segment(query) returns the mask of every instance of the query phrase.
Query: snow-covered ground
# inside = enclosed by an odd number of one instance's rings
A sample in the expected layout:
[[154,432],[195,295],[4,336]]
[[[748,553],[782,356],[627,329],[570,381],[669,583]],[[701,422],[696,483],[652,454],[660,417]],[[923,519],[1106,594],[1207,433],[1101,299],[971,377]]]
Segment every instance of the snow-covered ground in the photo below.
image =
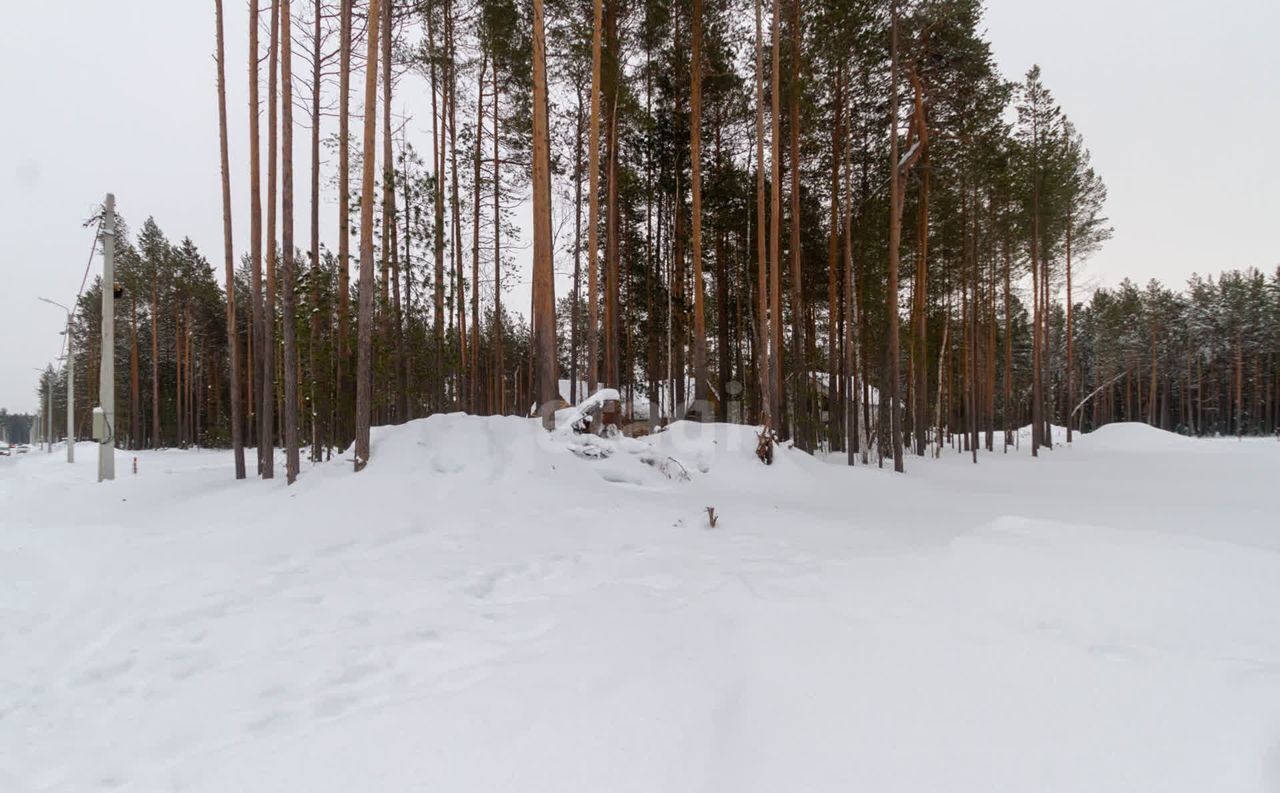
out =
[[231,480],[228,452],[162,452],[118,455],[116,483],[96,485],[91,445],[69,467],[60,452],[0,459],[0,792],[119,791],[378,793],[394,791],[773,792],[777,791],[1191,793],[1280,790],[1280,442],[1191,441],[1132,424],[1109,427],[1032,461],[1027,452],[908,461],[908,475],[836,465],[783,449],[770,469],[755,462],[750,428],[680,424],[655,438],[595,444],[542,434],[530,420],[441,416],[375,432],[371,466],[356,476],[344,459],[305,469],[298,483]]

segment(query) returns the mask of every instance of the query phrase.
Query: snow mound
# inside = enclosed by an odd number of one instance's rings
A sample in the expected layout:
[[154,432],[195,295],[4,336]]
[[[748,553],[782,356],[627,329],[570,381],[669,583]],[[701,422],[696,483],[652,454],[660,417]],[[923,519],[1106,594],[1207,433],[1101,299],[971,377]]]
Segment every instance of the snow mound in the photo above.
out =
[[[435,415],[396,426],[374,427],[371,432],[371,461],[367,470],[370,479],[401,482],[407,476],[424,484],[442,480],[462,488],[470,483],[503,483],[509,487],[530,478],[549,477],[558,486],[596,486],[602,478],[609,483],[659,489],[713,474],[717,479],[764,487],[777,486],[779,476],[804,478],[819,462],[805,453],[779,446],[772,466],[764,466],[755,456],[758,429],[750,426],[679,421],[654,435],[636,438],[573,431],[573,425],[581,420],[584,412],[581,407],[557,411],[557,430],[547,433],[539,420],[512,416],[477,417],[461,413]],[[327,465],[323,478],[344,476],[350,469],[351,451]]]
[[1196,445],[1196,440],[1191,438],[1138,422],[1122,422],[1105,425],[1083,436],[1091,449],[1122,452],[1168,452],[1185,451]]

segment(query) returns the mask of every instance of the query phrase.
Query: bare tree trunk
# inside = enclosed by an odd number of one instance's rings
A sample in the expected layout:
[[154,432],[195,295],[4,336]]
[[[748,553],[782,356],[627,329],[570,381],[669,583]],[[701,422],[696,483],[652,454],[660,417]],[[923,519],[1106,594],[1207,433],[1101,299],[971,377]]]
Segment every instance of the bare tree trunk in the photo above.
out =
[[298,359],[296,346],[295,269],[293,234],[292,99],[292,48],[290,0],[282,0],[281,18],[282,150],[282,181],[283,315],[283,372],[285,399],[283,420],[286,455],[286,477],[289,485],[295,481],[300,467],[298,429]]
[[360,244],[360,262],[358,340],[355,470],[360,471],[366,466],[370,456],[370,426],[372,402],[372,340],[374,269],[373,228],[373,198],[375,175],[374,153],[376,142],[377,77],[379,0],[369,0],[368,52],[366,65],[363,127]]
[[[1065,379],[1067,410],[1071,411],[1074,404],[1073,371],[1074,359],[1074,345],[1072,279],[1071,254],[1072,234],[1072,215],[1069,210],[1067,219],[1066,238],[1066,364]],[[1069,413],[1066,419],[1066,441],[1069,445],[1072,441],[1072,414]]]
[[[694,382],[694,397],[700,421],[705,421],[708,402],[706,359],[706,337],[702,256],[702,223],[701,130],[702,0],[692,0],[691,35],[692,39],[690,125],[692,210],[691,215],[691,229],[694,312],[694,335],[692,347],[692,359]],[[611,176],[610,193],[612,202],[613,189]]]
[[[251,209],[250,213],[251,299],[251,342],[248,378],[250,387],[249,400],[251,414],[260,412],[264,378],[261,370],[263,357],[262,234],[262,216],[260,183],[259,84],[259,48],[258,37],[260,0],[252,0],[249,24],[249,139]],[[264,451],[260,426],[258,436],[257,473],[262,474]],[[158,442],[159,424],[153,400],[153,445]],[[156,358],[153,344],[153,367]]]
[[569,325],[570,339],[569,357],[570,362],[569,403],[576,405],[578,401],[579,359],[579,346],[578,329],[581,305],[581,276],[582,186],[584,130],[584,112],[582,92],[580,88],[574,92],[577,98],[575,131],[574,190],[574,265],[570,321]]
[[505,386],[503,352],[503,330],[501,300],[501,272],[502,268],[501,245],[501,168],[499,124],[499,90],[496,56],[492,78],[493,92],[492,123],[493,127],[493,167],[494,173],[493,188],[494,256],[494,317],[493,326],[494,348],[493,361],[494,387],[491,394],[491,401],[496,401],[496,414],[505,416]]
[[600,132],[603,13],[603,0],[594,0],[594,14],[592,48],[592,77],[588,142],[589,177],[588,246],[587,258],[588,276],[588,314],[587,337],[588,352],[587,369],[587,390],[589,395],[596,390],[599,382],[598,362],[599,356],[598,271],[599,181],[600,162],[599,147]]
[[262,457],[261,474],[264,479],[271,479],[274,475],[275,419],[275,300],[276,290],[275,277],[277,246],[276,242],[277,126],[280,12],[280,0],[272,0],[269,47],[268,106],[268,157],[266,230],[267,246],[265,265],[265,286],[263,328],[261,401],[259,413],[259,446]]
[[152,423],[151,448],[157,448],[162,445],[161,434],[160,392],[158,371],[159,367],[159,349],[158,338],[160,330],[160,319],[158,309],[158,283],[159,273],[153,270],[151,288],[151,347]]
[[1042,444],[1044,404],[1043,382],[1041,378],[1041,286],[1041,268],[1039,264],[1039,130],[1033,117],[1032,130],[1032,325],[1032,457],[1039,457],[1039,450]]
[[353,0],[341,0],[340,39],[338,177],[338,274],[336,286],[337,296],[337,346],[338,352],[336,374],[337,415],[341,417],[337,431],[340,441],[345,443],[350,436],[345,421],[350,405],[349,399],[350,391],[347,382],[350,370],[349,330],[350,236],[349,138],[350,106],[350,94]]
[[[619,269],[619,214],[617,177],[618,147],[617,126],[619,85],[620,75],[615,71],[609,82],[606,142],[607,193],[606,202],[605,287],[605,354],[605,387],[620,388],[619,304],[620,296]],[[606,19],[606,33],[612,61],[616,60],[618,52],[616,9],[612,4]]]
[[174,424],[175,436],[175,446],[182,448],[184,444],[184,433],[185,421],[184,412],[183,351],[181,303],[175,298],[174,319],[174,342],[175,380],[174,388],[175,420]]
[[845,398],[845,418],[847,465],[855,465],[861,439],[858,424],[858,382],[859,364],[858,325],[859,321],[858,296],[854,291],[856,282],[853,266],[853,176],[851,158],[846,152],[844,159],[845,175],[845,192],[843,245],[844,255],[844,327],[843,331]]
[[[395,404],[396,423],[404,422],[407,411],[407,394],[403,378],[404,366],[402,307],[400,299],[395,190],[395,170],[391,121],[391,107],[393,96],[393,85],[391,65],[393,27],[392,23],[393,3],[387,0],[387,7],[381,17],[382,29],[381,33],[383,100],[382,106],[383,134],[383,184],[382,285],[384,320],[381,324],[383,329],[384,345],[394,345],[392,377],[388,378],[395,389],[394,399],[388,399],[388,406]],[[391,304],[387,302],[388,285],[393,286]],[[393,332],[386,332],[389,323]]]
[[915,337],[913,355],[915,362],[914,405],[915,441],[917,456],[926,455],[928,416],[928,293],[929,195],[930,179],[928,140],[928,122],[925,108],[923,84],[913,72],[912,79],[915,91],[915,115],[919,144],[921,170],[919,191],[916,266],[914,293],[913,329]]
[[[457,153],[457,140],[456,111],[457,101],[456,54],[452,0],[446,0],[446,55],[448,102],[447,100],[448,117],[451,185],[452,245],[457,284],[458,344],[459,355],[456,409],[462,409],[468,379],[467,358],[466,289],[463,262],[459,191],[459,173]],[[478,284],[472,283],[473,290],[478,289]]]
[[[140,368],[137,326],[137,303],[135,291],[130,289],[130,393],[131,397],[130,422],[130,449],[141,449],[142,431],[142,414],[140,384]],[[228,306],[230,312],[234,306],[234,286],[228,285]],[[234,322],[230,322],[229,327],[234,330]],[[225,125],[225,112],[221,117]],[[243,461],[243,448],[239,457]],[[242,470],[239,478],[244,478]],[[244,469],[242,461],[240,468]],[[229,193],[229,180],[227,192]],[[236,347],[232,345],[233,352]]]
[[781,124],[780,72],[781,54],[780,25],[780,0],[773,0],[772,35],[771,159],[772,175],[771,191],[769,260],[770,274],[770,306],[772,341],[770,345],[771,373],[774,381],[770,393],[772,401],[770,412],[774,422],[785,438],[786,428],[781,415],[782,404],[785,399],[783,388],[783,379],[780,240],[781,228]]
[[533,297],[535,312],[533,319],[535,337],[537,402],[545,430],[554,430],[557,401],[556,333],[552,237],[551,192],[545,42],[542,0],[533,0],[533,195],[534,246]]
[[897,0],[891,0],[892,27],[891,40],[890,154],[890,218],[887,291],[888,349],[887,407],[890,413],[890,429],[895,472],[904,472],[900,411],[897,404],[899,379],[898,278],[901,233],[902,183],[898,152],[898,96],[897,73],[898,67]]
[[757,363],[761,401],[761,423],[765,434],[772,432],[776,407],[772,394],[772,382],[770,362],[771,319],[769,315],[768,256],[766,247],[765,187],[764,164],[764,95],[762,25],[761,0],[755,0],[755,78],[756,100],[755,126],[756,148],[756,197],[757,319]]
[[310,457],[312,462],[320,461],[320,432],[319,425],[324,391],[316,391],[319,375],[316,351],[319,343],[320,321],[320,281],[321,277],[319,229],[320,142],[321,63],[323,0],[315,0],[312,46],[311,146],[310,225],[311,292],[309,318],[308,369],[309,408],[311,428]]
[[432,392],[432,411],[444,410],[445,353],[445,320],[444,219],[441,144],[444,136],[441,127],[437,96],[438,90],[436,61],[437,52],[433,10],[428,7],[427,18],[428,39],[427,44],[430,62],[431,122],[433,185],[433,239],[434,275],[433,358],[434,366]]
[[487,59],[482,55],[477,83],[477,102],[473,184],[474,193],[473,200],[472,278],[473,285],[472,296],[472,327],[470,399],[469,410],[474,413],[480,413],[478,386],[481,380],[479,366],[480,327],[479,306],[480,211],[481,199],[481,156],[484,127],[484,106],[483,97]]
[[843,415],[838,397],[840,389],[838,328],[839,322],[839,295],[838,288],[840,265],[839,255],[840,229],[840,172],[842,161],[841,148],[843,141],[842,123],[843,117],[842,72],[838,69],[835,75],[834,108],[835,121],[832,130],[831,188],[828,251],[828,318],[827,328],[828,394],[831,429],[828,434],[832,450],[839,450],[844,441],[841,426]]
[[1013,364],[1012,347],[1013,321],[1011,299],[1011,275],[1012,265],[1007,237],[1001,242],[1004,262],[1004,308],[1005,332],[1003,384],[1003,401],[1004,451],[1006,454],[1012,442],[1014,409],[1013,404]]
[[[406,157],[403,176],[405,209],[404,210],[404,311],[412,317],[413,301],[412,235],[413,231],[412,214],[414,207],[412,202],[411,187],[409,180],[409,165]],[[404,367],[403,374],[406,390],[413,390],[415,395],[413,357],[411,346],[407,341],[403,359]],[[406,397],[407,419],[412,419],[415,414],[415,399]],[[405,324],[408,330],[408,320]]]
[[[219,142],[222,196],[225,285],[227,296],[226,313],[230,384],[230,424],[236,479],[245,479],[246,472],[241,421],[241,403],[239,397],[239,358],[236,321],[233,236],[229,163],[224,60],[225,56],[222,0],[215,0],[217,84],[219,123]],[[136,448],[139,408],[137,357],[136,314],[134,299],[131,294],[131,420],[132,424],[131,445]]]
[[799,133],[800,129],[800,54],[802,38],[801,31],[801,0],[792,0],[793,17],[791,28],[792,48],[791,52],[789,93],[790,119],[790,149],[789,164],[791,172],[790,209],[790,245],[792,292],[792,336],[794,364],[796,368],[795,422],[797,443],[803,449],[811,449],[809,418],[809,373],[806,357],[805,310],[801,245],[800,186],[801,182]]

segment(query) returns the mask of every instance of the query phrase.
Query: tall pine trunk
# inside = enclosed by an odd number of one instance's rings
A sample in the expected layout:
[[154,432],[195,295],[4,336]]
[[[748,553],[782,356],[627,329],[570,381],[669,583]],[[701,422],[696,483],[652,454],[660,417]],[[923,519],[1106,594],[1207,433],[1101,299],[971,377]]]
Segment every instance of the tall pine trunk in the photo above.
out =
[[[702,0],[692,0],[692,32],[690,125],[692,210],[691,217],[691,231],[694,315],[694,336],[692,342],[692,359],[694,382],[694,396],[699,421],[707,420],[708,396],[706,362],[706,337],[702,256],[702,213],[701,138]],[[611,154],[610,202],[614,200]]]
[[295,315],[296,311],[293,207],[292,126],[292,48],[290,0],[281,0],[281,29],[282,139],[282,202],[283,308],[283,360],[284,402],[283,423],[286,454],[286,478],[289,485],[295,481],[300,467],[298,428],[298,364]]
[[[225,285],[227,296],[226,314],[230,385],[230,426],[236,479],[247,478],[243,444],[241,406],[239,395],[239,357],[236,320],[233,235],[229,165],[224,58],[225,54],[222,0],[215,0],[217,84],[219,123],[219,141],[223,227]],[[131,329],[131,419],[133,423],[132,443],[136,444],[138,425],[137,415],[138,397],[136,319]],[[131,309],[131,320],[135,314]]]
[[790,122],[790,145],[789,166],[791,171],[790,208],[790,237],[793,364],[796,368],[795,413],[795,438],[802,449],[811,449],[809,418],[809,375],[806,357],[806,313],[803,288],[803,268],[801,242],[800,186],[801,182],[800,159],[800,53],[802,41],[801,28],[801,0],[792,0],[793,16],[791,26],[792,47],[790,65],[789,98]]
[[898,280],[901,236],[902,183],[898,141],[898,35],[897,0],[891,0],[892,27],[891,36],[890,119],[890,214],[887,293],[888,350],[886,394],[895,471],[900,473],[904,471],[901,413],[897,403],[900,377],[899,366]]
[[319,233],[320,143],[321,62],[323,0],[315,0],[312,46],[312,82],[311,113],[310,236],[309,245],[311,269],[308,353],[308,405],[311,421],[311,442],[310,459],[314,462],[320,461],[320,417],[326,413],[320,406],[327,392],[321,387],[317,356],[321,320],[320,299],[320,281],[321,277]]
[[556,361],[556,341],[551,204],[551,193],[545,41],[542,0],[533,0],[533,171],[532,175],[534,236],[533,299],[535,314],[533,318],[536,352],[536,373],[537,401],[545,430],[554,430],[558,387]]
[[374,156],[376,141],[377,80],[379,0],[369,0],[368,17],[368,43],[366,67],[363,125],[360,231],[360,265],[357,357],[355,470],[360,471],[367,465],[370,455],[370,429],[372,406],[372,342],[374,271],[373,221],[373,199],[375,176]]
[[277,126],[280,12],[280,0],[272,0],[269,47],[268,106],[268,143],[267,188],[265,286],[263,324],[261,397],[259,413],[259,445],[261,457],[261,474],[264,479],[271,479],[274,475],[275,419],[275,367],[276,267],[277,245],[276,241],[277,173]]
[[600,157],[599,150],[601,103],[603,0],[593,0],[594,13],[592,47],[592,73],[588,143],[589,178],[588,195],[588,243],[587,256],[588,282],[587,365],[587,394],[595,392],[599,382],[598,362],[599,358],[598,232],[599,224],[599,185]]
[[344,443],[351,437],[346,418],[351,407],[349,382],[350,372],[349,322],[350,256],[350,128],[350,94],[353,0],[340,0],[339,89],[338,184],[338,271],[336,287],[337,297],[337,333],[336,398],[340,427],[336,428],[339,442]]
[[770,278],[770,309],[772,338],[770,346],[770,372],[774,381],[770,390],[772,419],[785,438],[787,433],[781,412],[784,404],[782,338],[780,238],[781,232],[781,102],[780,73],[781,51],[780,28],[780,0],[773,0],[772,19],[771,167],[772,171],[771,189],[769,258]]
[[761,0],[755,0],[755,79],[756,99],[755,126],[756,148],[756,234],[757,290],[756,314],[757,318],[757,365],[761,403],[761,422],[765,434],[771,433],[776,409],[772,387],[770,346],[771,342],[771,323],[769,311],[768,257],[766,239],[764,152],[764,92]]

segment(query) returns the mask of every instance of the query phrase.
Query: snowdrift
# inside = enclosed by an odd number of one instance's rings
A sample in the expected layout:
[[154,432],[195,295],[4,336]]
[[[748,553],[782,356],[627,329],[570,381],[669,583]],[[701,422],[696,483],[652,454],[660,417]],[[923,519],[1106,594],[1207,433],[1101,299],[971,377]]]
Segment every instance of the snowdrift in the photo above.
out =
[[1138,422],[1119,422],[1105,425],[1082,436],[1092,450],[1141,453],[1184,452],[1196,447],[1197,443],[1195,439]]
[[[763,466],[755,456],[758,428],[743,425],[676,421],[660,432],[638,438],[600,436],[572,431],[571,425],[581,416],[577,407],[558,411],[556,432],[547,433],[537,420],[514,417],[476,417],[460,413],[435,415],[394,427],[377,427],[372,430],[370,479],[411,477],[425,484],[429,478],[514,485],[529,477],[553,479],[556,486],[581,487],[600,484],[598,480],[647,488],[664,489],[678,483],[711,477],[747,487],[771,487],[830,472],[810,455],[779,445],[773,466]],[[350,466],[350,450],[340,458],[330,462],[322,476],[341,478]]]

